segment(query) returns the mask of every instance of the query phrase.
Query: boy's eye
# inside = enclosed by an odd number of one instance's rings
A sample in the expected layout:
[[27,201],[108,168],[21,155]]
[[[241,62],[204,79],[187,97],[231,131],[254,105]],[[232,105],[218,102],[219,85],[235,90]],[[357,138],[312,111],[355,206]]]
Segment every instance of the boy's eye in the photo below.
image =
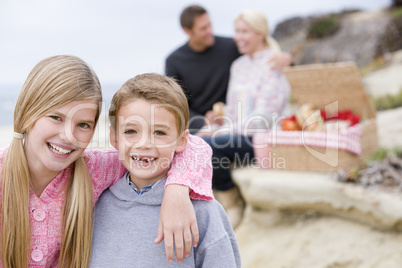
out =
[[125,130],[124,133],[125,134],[134,134],[138,133],[134,130],[130,129],[129,130]]
[[154,134],[157,135],[161,135],[162,136],[167,134],[165,132],[156,130],[155,132],[154,130]]
[[85,123],[80,123],[79,122],[78,127],[85,129],[90,129],[91,127],[89,124]]

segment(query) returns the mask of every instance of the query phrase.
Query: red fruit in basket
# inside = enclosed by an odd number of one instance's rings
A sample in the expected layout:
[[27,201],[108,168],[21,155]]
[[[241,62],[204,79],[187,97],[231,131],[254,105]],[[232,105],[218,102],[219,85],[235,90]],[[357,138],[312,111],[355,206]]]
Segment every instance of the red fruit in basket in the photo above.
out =
[[282,120],[282,125],[281,123],[282,129],[282,130],[287,131],[294,131],[301,130],[301,129],[296,120],[291,118],[286,118]]
[[343,120],[348,120],[348,119],[352,114],[351,110],[342,110],[338,112],[338,119]]
[[324,121],[327,121],[328,120],[328,116],[326,111],[323,109],[321,109],[320,112],[321,116]]
[[348,118],[347,120],[349,121],[351,126],[353,126],[359,123],[361,119],[361,116],[359,115],[351,114]]

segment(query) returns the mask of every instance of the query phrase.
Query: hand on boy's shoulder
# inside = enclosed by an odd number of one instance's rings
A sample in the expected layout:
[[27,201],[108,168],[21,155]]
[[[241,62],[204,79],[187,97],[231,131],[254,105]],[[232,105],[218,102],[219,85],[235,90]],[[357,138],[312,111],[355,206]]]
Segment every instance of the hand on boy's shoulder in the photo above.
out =
[[220,203],[214,199],[212,201],[198,200],[191,200],[193,204],[198,223],[200,229],[200,222],[207,220],[211,220],[216,221],[214,220],[220,219],[225,223],[227,222],[230,226],[230,223],[227,217],[227,215],[224,209]]

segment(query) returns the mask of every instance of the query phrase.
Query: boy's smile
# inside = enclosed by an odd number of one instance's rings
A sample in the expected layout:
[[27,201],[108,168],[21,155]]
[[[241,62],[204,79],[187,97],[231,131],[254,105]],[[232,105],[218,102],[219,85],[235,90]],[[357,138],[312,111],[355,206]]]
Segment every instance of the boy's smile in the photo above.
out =
[[185,142],[183,143],[183,134],[178,135],[175,116],[161,104],[154,104],[142,98],[140,98],[121,106],[118,112],[116,120],[116,130],[111,129],[111,142],[119,151],[119,157],[125,167],[129,170],[131,181],[140,189],[153,183],[161,179],[166,176],[175,152],[179,152],[185,148]]
[[141,163],[145,165],[150,164],[151,164],[158,158],[148,156],[132,155],[132,160],[134,160],[136,162]]

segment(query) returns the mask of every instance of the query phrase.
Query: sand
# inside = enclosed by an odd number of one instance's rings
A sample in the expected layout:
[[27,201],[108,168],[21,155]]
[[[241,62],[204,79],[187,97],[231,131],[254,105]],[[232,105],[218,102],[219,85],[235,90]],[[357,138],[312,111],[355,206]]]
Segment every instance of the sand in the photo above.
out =
[[3,147],[10,143],[10,142],[12,138],[13,127],[10,125],[2,125],[4,126],[0,126],[0,147]]
[[379,97],[387,94],[394,95],[399,93],[402,89],[402,50],[387,56],[391,58],[388,66],[379,70],[370,73],[363,78],[363,82],[368,93],[374,97]]

